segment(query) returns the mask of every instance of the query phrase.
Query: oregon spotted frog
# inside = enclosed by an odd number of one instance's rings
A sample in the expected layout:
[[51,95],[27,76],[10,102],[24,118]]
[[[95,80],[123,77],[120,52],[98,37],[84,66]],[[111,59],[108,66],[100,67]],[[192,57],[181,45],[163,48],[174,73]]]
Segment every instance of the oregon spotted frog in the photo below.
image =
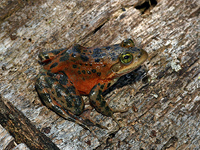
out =
[[118,123],[113,115],[114,111],[110,108],[104,99],[102,95],[104,91],[115,83],[121,76],[131,72],[141,65],[147,58],[148,56],[147,52],[143,50],[136,47],[131,39],[128,39],[123,41],[119,44],[109,46],[90,48],[84,47],[80,45],[76,44],[68,49],[63,48],[63,49],[54,50],[49,52],[44,52],[39,54],[39,57],[44,66],[37,77],[36,84],[36,89],[41,99],[46,105],[48,107],[64,118],[69,119],[87,128],[90,126],[97,126],[101,128],[105,128],[105,127],[81,115],[84,110],[84,102],[81,96],[84,95],[88,95],[90,100],[90,104],[100,113],[106,116],[111,117]]

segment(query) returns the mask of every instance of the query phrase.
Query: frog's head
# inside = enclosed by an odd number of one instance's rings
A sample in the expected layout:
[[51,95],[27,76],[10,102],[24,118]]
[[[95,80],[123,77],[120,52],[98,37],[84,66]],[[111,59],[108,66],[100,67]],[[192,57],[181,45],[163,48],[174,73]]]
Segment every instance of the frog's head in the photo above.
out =
[[148,56],[147,52],[142,49],[140,49],[136,47],[131,39],[126,39],[128,40],[124,40],[120,45],[123,49],[123,51],[118,57],[117,63],[114,64],[111,68],[112,75],[111,76],[115,78],[119,77],[131,72],[132,71],[139,67],[148,57]]

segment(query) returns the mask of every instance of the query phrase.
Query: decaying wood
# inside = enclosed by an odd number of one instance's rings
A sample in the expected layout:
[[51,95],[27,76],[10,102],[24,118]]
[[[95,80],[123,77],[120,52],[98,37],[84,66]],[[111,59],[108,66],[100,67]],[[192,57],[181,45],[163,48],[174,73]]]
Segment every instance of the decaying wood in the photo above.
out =
[[14,138],[16,143],[21,144],[19,143],[24,143],[31,149],[35,149],[40,150],[46,149],[59,150],[59,149],[55,144],[51,142],[51,140],[33,126],[29,120],[19,111],[9,102],[4,102],[0,96],[0,109],[1,107],[0,114],[0,123]]
[[[200,91],[200,49],[199,45],[200,33],[200,4],[199,0],[156,0],[141,0],[109,1],[103,0],[99,1],[85,0],[87,1],[71,0],[45,1],[25,3],[20,1],[9,1],[16,6],[11,9],[7,0],[0,3],[1,12],[0,17],[0,92],[3,98],[9,101],[27,117],[40,131],[44,133],[61,149],[101,149],[105,148],[110,149],[200,149]],[[136,40],[136,45],[146,50],[149,54],[149,58],[142,67],[142,70],[147,70],[146,73],[140,70],[125,76],[116,84],[114,88],[106,93],[105,98],[110,102],[110,106],[117,109],[130,108],[128,112],[114,114],[123,126],[114,136],[108,136],[107,131],[94,127],[94,131],[99,139],[104,139],[106,143],[101,143],[93,134],[72,122],[63,119],[42,105],[34,88],[35,78],[41,67],[38,63],[38,52],[72,46],[75,42],[85,46],[99,46],[115,44],[127,38],[132,38]],[[107,126],[111,131],[115,124],[113,120],[94,111],[93,110],[91,118],[98,121],[103,125]],[[139,81],[135,83],[135,78],[139,78]]]

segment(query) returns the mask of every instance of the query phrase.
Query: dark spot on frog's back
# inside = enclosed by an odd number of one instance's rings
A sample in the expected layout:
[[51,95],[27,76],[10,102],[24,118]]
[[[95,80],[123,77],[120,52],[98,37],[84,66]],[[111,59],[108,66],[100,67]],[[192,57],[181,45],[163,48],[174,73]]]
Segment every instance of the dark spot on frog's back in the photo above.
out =
[[97,57],[102,57],[102,49],[98,48],[95,48],[93,51],[92,57],[94,58]]
[[82,55],[80,56],[83,62],[87,62],[89,59],[86,55]]
[[78,44],[76,44],[72,47],[72,51],[75,52],[81,53],[81,48],[82,46]]
[[94,54],[100,54],[102,51],[103,50],[99,48],[95,48],[93,51]]
[[95,58],[95,62],[100,62],[100,59],[98,57],[96,60]]
[[106,50],[110,50],[111,48],[112,47],[108,46],[104,48],[106,48]]
[[73,68],[77,68],[77,65],[73,64]]
[[82,73],[85,74],[86,73],[85,70],[82,70]]
[[58,60],[62,62],[62,61],[66,61],[69,60],[69,55],[70,54],[66,53]]
[[79,74],[81,74],[81,71],[79,70],[76,72]]
[[97,72],[97,75],[100,76],[101,76],[101,72]]
[[92,69],[92,72],[95,73],[96,71],[96,69]]
[[50,70],[51,69],[57,66],[58,65],[57,61],[56,63],[54,63],[50,66]]
[[112,59],[112,61],[114,61],[119,58],[118,57],[116,54],[117,53],[112,52],[114,53],[110,53],[110,55]]

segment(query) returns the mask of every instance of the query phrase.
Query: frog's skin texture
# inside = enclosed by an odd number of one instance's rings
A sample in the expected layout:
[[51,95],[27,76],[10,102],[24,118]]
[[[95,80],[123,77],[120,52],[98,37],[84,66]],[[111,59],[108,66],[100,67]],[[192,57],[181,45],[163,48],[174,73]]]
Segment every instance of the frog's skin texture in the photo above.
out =
[[81,96],[84,95],[88,95],[90,100],[90,104],[100,113],[106,116],[111,117],[116,121],[119,126],[120,126],[117,121],[113,115],[114,111],[110,108],[104,99],[102,93],[116,82],[118,78],[134,70],[142,64],[146,60],[148,56],[147,52],[143,50],[136,47],[131,39],[127,39],[118,44],[97,48],[89,48],[81,46],[77,44],[68,49],[61,49],[55,50],[48,52],[44,52],[39,54],[39,58],[44,65],[36,79],[36,89],[41,99],[46,105],[48,107],[64,118],[71,120],[88,129],[89,126],[97,126],[101,128],[107,128],[81,115],[84,110],[84,102]]

